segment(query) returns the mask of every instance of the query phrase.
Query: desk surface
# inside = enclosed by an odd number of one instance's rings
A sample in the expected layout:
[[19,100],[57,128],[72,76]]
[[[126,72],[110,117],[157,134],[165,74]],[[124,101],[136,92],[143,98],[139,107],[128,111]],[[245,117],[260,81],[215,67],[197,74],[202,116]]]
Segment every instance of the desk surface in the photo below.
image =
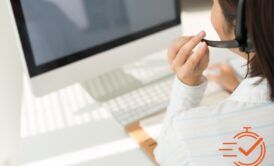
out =
[[[125,166],[129,165],[148,166],[153,165],[149,159],[138,147],[137,143],[128,137],[124,131],[108,113],[106,110],[100,110],[99,106],[95,103],[91,101],[89,105],[76,112],[81,112],[81,117],[74,119],[69,118],[64,124],[57,119],[53,119],[48,123],[51,124],[57,124],[58,128],[54,128],[53,125],[47,130],[42,125],[40,133],[35,132],[37,128],[34,123],[32,124],[33,119],[23,119],[23,121],[29,121],[29,125],[30,129],[29,133],[24,133],[25,129],[23,127],[21,152],[22,156],[22,165],[52,165],[73,165],[77,166],[94,165],[99,166],[114,165]],[[182,2],[183,10],[182,16],[183,22],[183,28],[184,34],[191,34],[199,32],[201,30],[207,30],[209,38],[216,38],[216,34],[214,33],[210,24],[210,1],[200,0],[188,0]],[[159,133],[161,125],[162,114],[156,117],[143,122],[143,124],[147,131],[154,137]],[[211,61],[216,62],[225,60],[224,56],[220,56],[220,54],[225,55],[228,51],[218,50],[214,50],[216,51],[212,57]],[[38,116],[41,121],[43,116],[48,116],[50,120],[51,115],[46,112]],[[52,95],[50,100],[58,101],[58,96]],[[30,110],[25,114],[38,114],[38,112],[34,112],[34,110]],[[66,112],[59,112],[57,111],[52,113],[54,114],[66,115]],[[91,118],[87,116],[87,112],[93,116]],[[201,7],[196,7],[202,4],[206,4]],[[94,110],[91,114],[90,109]]]
[[22,149],[23,159],[23,164],[31,166],[36,165],[42,166],[44,165],[59,166],[64,165],[86,166],[94,165],[99,166],[114,165],[112,164],[123,166],[131,165],[135,166],[148,166],[153,165],[152,163],[138,147],[138,144],[127,136],[122,128],[110,117],[97,121],[93,121],[86,124],[55,131],[23,139]]

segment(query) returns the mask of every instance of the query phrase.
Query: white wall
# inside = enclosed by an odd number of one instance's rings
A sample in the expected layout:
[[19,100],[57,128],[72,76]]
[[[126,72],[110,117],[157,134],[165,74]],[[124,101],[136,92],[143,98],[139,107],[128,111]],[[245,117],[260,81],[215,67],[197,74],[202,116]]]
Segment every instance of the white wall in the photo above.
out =
[[[9,15],[10,11],[8,9],[7,5],[8,0],[1,0],[0,3],[0,165],[8,164],[6,160],[11,157],[14,158],[18,152],[20,128],[19,124],[20,122],[21,91],[22,83],[22,70],[18,50],[16,46],[16,42],[12,27],[11,18]],[[14,166],[14,161],[10,163]]]

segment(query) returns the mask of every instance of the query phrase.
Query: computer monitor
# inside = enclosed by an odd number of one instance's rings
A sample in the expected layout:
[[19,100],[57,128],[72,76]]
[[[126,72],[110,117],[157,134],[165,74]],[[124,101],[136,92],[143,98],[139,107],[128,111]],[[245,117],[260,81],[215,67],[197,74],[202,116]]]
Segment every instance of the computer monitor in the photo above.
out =
[[83,81],[102,74],[122,65],[133,61],[156,51],[167,47],[171,40],[181,34],[180,17],[180,9],[179,0],[10,0],[12,11],[14,17],[16,30],[20,44],[20,48],[25,60],[33,91],[36,96],[40,96],[59,89],[76,82]]

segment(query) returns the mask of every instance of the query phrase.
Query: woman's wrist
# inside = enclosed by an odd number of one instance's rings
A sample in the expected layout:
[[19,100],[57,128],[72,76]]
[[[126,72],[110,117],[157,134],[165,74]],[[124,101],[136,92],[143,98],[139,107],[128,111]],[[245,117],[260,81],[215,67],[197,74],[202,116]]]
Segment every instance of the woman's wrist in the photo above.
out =
[[238,80],[234,80],[234,82],[229,85],[230,86],[225,89],[230,93],[232,93],[236,90],[234,89],[237,89],[238,85],[239,87],[240,81]]
[[189,86],[197,86],[203,83],[203,76],[201,76],[190,78],[181,78],[178,76],[177,76],[180,81],[185,84]]

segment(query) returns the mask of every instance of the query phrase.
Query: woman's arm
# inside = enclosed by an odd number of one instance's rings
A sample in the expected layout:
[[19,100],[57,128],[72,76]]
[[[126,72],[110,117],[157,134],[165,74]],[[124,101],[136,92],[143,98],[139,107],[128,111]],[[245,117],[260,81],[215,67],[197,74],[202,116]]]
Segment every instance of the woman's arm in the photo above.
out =
[[183,154],[187,159],[187,150],[185,154],[180,151],[180,154],[176,154],[179,148],[185,148],[182,142],[177,134],[173,125],[173,119],[177,116],[185,111],[188,111],[192,108],[199,106],[205,90],[207,83],[206,79],[202,75],[203,71],[207,68],[209,59],[209,54],[207,45],[203,42],[196,51],[197,52],[193,52],[194,48],[198,45],[205,36],[205,32],[200,32],[197,36],[189,37],[183,37],[178,39],[173,42],[169,49],[168,54],[169,61],[171,68],[176,74],[177,76],[174,82],[170,103],[168,107],[167,114],[165,118],[163,126],[162,131],[158,140],[158,146],[155,151],[155,155],[158,162],[162,165],[172,165],[176,163],[175,156],[180,155],[182,159]]
[[172,91],[170,100],[167,111],[167,117],[173,117],[180,113],[187,111],[192,108],[197,107],[199,106],[202,99],[207,86],[207,80],[204,76],[202,79],[200,84],[196,86],[190,86],[185,84],[178,79],[178,77],[176,77],[174,81]]
[[[191,108],[198,107],[202,99],[207,86],[207,80],[203,79],[202,83],[197,86],[190,86],[183,83],[176,77],[174,81],[169,106],[168,105],[166,116],[163,125],[161,133],[157,141],[158,145],[154,153],[157,160],[162,165],[175,165],[179,161],[173,160],[175,156],[179,155],[183,158],[187,158],[187,149],[184,145],[182,141],[180,141],[180,136],[178,136],[173,125],[173,122],[176,117],[183,116],[184,111],[191,111]],[[179,152],[181,154],[175,154]],[[184,157],[181,156],[184,155]],[[174,162],[174,164],[171,163]]]

